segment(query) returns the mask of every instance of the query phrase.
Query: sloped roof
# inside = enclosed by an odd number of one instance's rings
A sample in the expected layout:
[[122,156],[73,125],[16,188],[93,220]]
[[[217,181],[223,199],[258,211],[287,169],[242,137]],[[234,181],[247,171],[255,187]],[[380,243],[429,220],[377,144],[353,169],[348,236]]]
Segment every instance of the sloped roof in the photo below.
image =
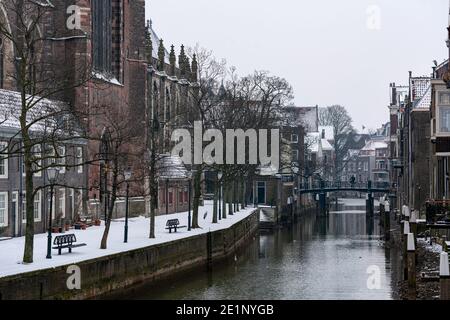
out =
[[161,157],[158,162],[159,174],[159,178],[165,180],[167,179],[172,180],[184,180],[188,179],[188,171],[185,166],[182,160],[179,156],[166,155]]
[[[152,54],[153,58],[158,59],[158,53],[160,41],[160,39],[159,37],[153,28],[152,23],[150,23],[150,32],[152,43]],[[165,45],[165,62],[166,64],[170,64],[169,57],[170,54]]]
[[[46,131],[53,131],[62,127],[58,122],[59,118],[71,115],[69,106],[64,102],[46,99],[40,99],[40,97],[27,96],[27,103],[31,106],[34,100],[36,102],[27,113],[27,123],[32,124],[29,131],[42,133]],[[0,89],[0,129],[20,130],[20,122],[19,118],[22,110],[22,101],[20,93],[15,91]]]
[[386,142],[380,141],[378,141],[370,140],[362,150],[365,151],[373,151],[377,149],[384,149],[388,148],[388,144]]
[[431,105],[431,78],[427,77],[416,77],[411,79],[410,83],[412,94],[413,108],[424,109],[429,109]]

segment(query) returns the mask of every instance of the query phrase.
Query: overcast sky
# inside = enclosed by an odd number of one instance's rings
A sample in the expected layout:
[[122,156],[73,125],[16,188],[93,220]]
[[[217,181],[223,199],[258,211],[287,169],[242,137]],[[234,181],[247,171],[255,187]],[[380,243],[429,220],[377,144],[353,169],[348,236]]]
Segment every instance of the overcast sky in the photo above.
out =
[[153,27],[166,44],[193,46],[197,43],[213,51],[218,58],[225,58],[229,65],[236,66],[241,76],[256,70],[267,70],[276,75],[286,78],[293,85],[296,105],[316,105],[323,106],[338,104],[346,106],[354,120],[355,127],[360,130],[362,126],[376,128],[388,121],[389,83],[406,84],[409,69],[416,75],[430,75],[432,63],[435,59],[440,63],[449,56],[446,45],[449,4],[448,0],[245,0],[146,0],[146,15],[153,20]]

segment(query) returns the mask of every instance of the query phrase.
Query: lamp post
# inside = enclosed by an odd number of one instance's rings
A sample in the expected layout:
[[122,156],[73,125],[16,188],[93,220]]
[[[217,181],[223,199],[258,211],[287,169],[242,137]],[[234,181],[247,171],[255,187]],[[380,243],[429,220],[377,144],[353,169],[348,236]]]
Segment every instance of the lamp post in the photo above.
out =
[[217,176],[219,181],[219,204],[218,202],[219,210],[218,209],[219,216],[219,220],[223,219],[222,218],[222,203],[221,205],[222,199],[222,181],[223,173],[219,171]]
[[192,185],[191,187],[192,177],[192,171],[188,171],[187,175],[188,181],[188,231],[191,231],[191,191]]
[[55,184],[58,177],[59,171],[60,170],[57,168],[52,167],[47,170],[48,181],[49,179],[50,185],[50,205],[48,219],[48,237],[47,250],[47,254],[46,258],[48,259],[52,259],[51,251],[52,241],[52,210],[53,204],[54,184]]
[[124,236],[124,243],[127,243],[128,241],[128,227],[129,207],[129,181],[132,175],[132,172],[130,168],[129,168],[124,172],[124,176],[126,183],[126,193],[125,212],[125,217]]

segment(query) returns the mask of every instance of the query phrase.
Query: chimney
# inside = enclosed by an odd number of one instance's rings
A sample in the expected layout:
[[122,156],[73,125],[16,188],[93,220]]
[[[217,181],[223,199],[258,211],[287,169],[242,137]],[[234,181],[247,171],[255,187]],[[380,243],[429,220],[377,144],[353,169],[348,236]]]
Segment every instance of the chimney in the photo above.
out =
[[395,84],[396,83],[392,83],[392,100],[391,102],[393,106],[397,105],[397,90]]

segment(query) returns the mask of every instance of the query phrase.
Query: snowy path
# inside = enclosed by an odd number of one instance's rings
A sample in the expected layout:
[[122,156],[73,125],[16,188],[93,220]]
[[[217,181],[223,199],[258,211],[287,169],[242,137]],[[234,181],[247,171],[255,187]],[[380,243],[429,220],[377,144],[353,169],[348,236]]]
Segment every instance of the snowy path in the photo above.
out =
[[[124,244],[124,219],[112,221],[108,241],[108,250],[99,250],[104,227],[92,227],[85,230],[71,230],[67,233],[75,234],[79,243],[87,243],[86,247],[77,248],[69,255],[65,249],[61,256],[57,256],[57,250],[52,250],[53,260],[46,259],[47,241],[47,234],[39,234],[35,236],[34,263],[27,265],[21,263],[23,255],[24,243],[24,237],[0,242],[0,278],[12,275],[72,264],[117,253],[181,239],[209,232],[228,228],[236,223],[249,216],[255,209],[251,207],[241,211],[216,224],[212,224],[212,202],[206,202],[205,206],[199,209],[199,224],[201,228],[188,232],[186,228],[182,229],[177,233],[169,234],[165,227],[168,219],[178,218],[181,225],[187,226],[188,218],[188,212],[156,217],[156,239],[149,239],[149,219],[144,217],[134,218],[129,219],[129,236],[128,243]],[[206,220],[202,219],[207,211],[208,213]]]

